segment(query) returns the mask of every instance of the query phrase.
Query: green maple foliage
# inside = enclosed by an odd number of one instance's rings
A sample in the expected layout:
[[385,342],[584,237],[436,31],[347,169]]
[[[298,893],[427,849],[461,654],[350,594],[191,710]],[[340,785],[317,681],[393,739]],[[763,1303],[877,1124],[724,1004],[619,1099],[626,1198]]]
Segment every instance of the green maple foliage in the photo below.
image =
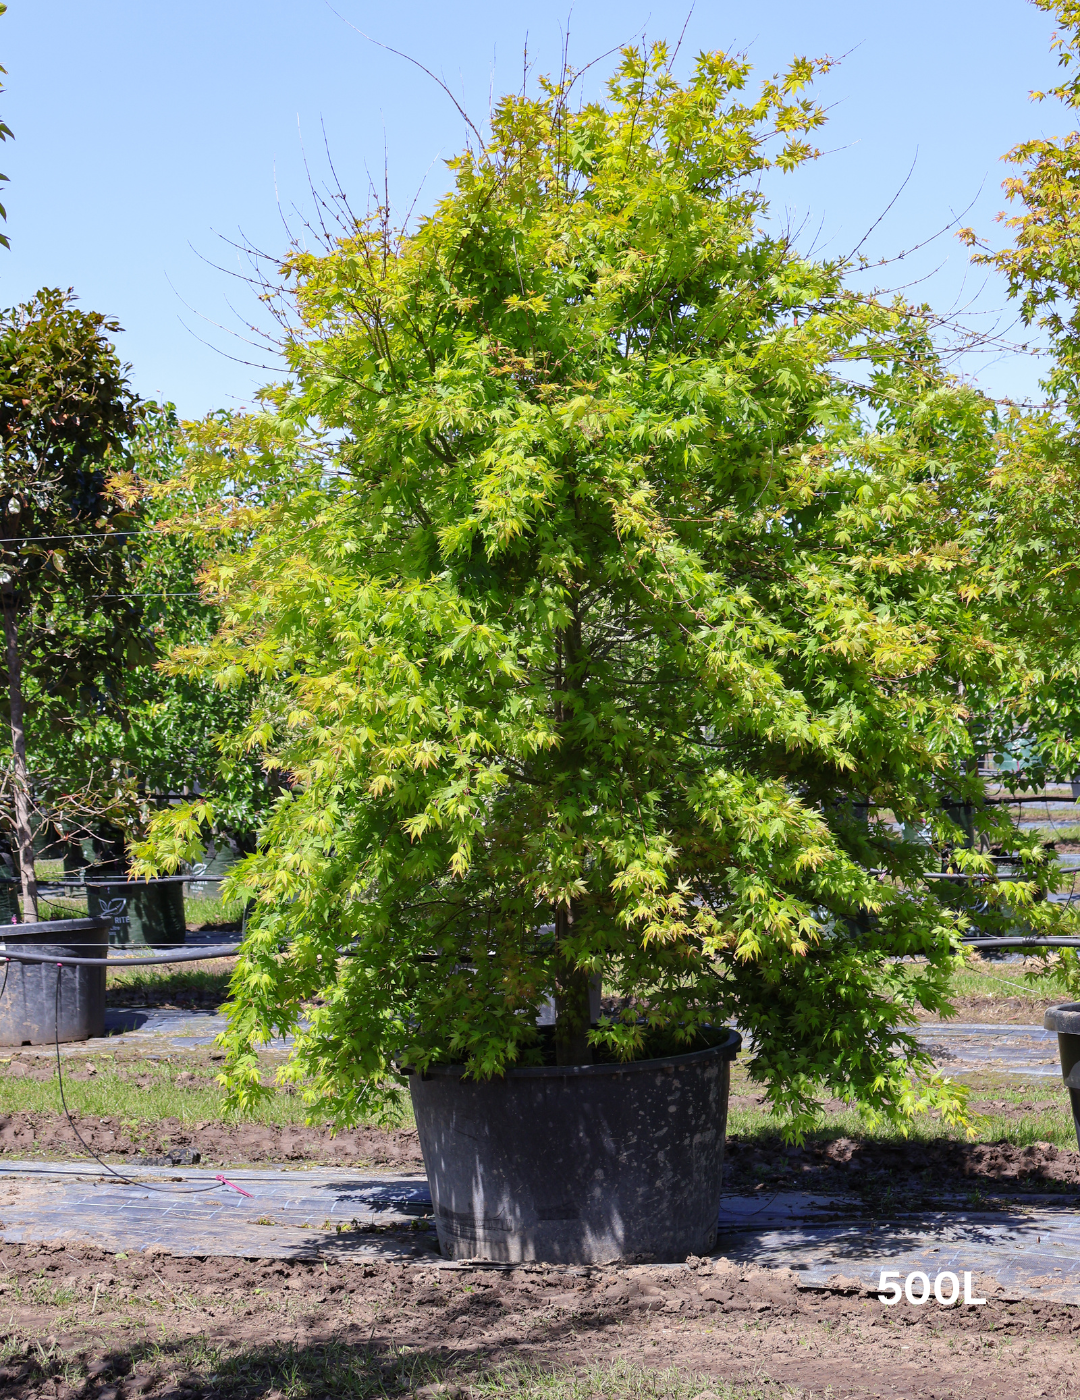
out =
[[[978,250],[974,261],[995,266],[1007,277],[1009,295],[1018,300],[1024,324],[1039,326],[1048,334],[1054,357],[1047,388],[1067,404],[1074,417],[1080,401],[1080,264],[1075,252],[1080,231],[1080,133],[1074,130],[1061,137],[1040,138],[1021,143],[1004,158],[1018,170],[1006,179],[1003,187],[1010,204],[1023,206],[1020,213],[999,216],[1013,236],[1013,247],[994,252],[981,243],[972,229],[961,230],[961,238]],[[1069,118],[1080,108],[1080,73],[1075,66],[1080,58],[1080,5],[1074,0],[1033,0],[1037,7],[1056,16],[1062,27],[1051,40],[1064,80],[1045,92],[1035,91],[1030,95],[1038,102],[1056,98]]]
[[[1065,916],[1039,897],[1054,880],[1033,838],[1018,856],[1025,878],[1006,886],[949,815],[980,796],[966,694],[1024,680],[1013,594],[990,586],[1012,568],[1009,541],[986,526],[1001,430],[991,403],[941,370],[919,310],[849,291],[843,265],[809,259],[767,227],[760,173],[809,160],[822,113],[806,92],[820,66],[803,61],[751,94],[746,63],[705,53],[681,83],[662,46],[625,52],[603,103],[572,104],[573,78],[500,102],[486,143],[451,162],[455,186],[413,233],[391,233],[382,210],[322,251],[294,250],[283,265],[294,318],[285,349],[293,377],[255,414],[195,431],[184,480],[218,484],[223,509],[211,524],[234,540],[203,574],[223,618],[213,642],[177,653],[174,667],[275,688],[244,741],[289,783],[233,884],[252,904],[230,1010],[230,1093],[240,1107],[260,1093],[254,1046],[277,1030],[297,1035],[289,1074],[309,1078],[312,1112],[346,1122],[392,1099],[399,1069],[452,1060],[483,1076],[547,1055],[536,1010],[554,996],[558,1059],[629,1058],[694,1043],[726,1017],[753,1034],[752,1072],[798,1134],[824,1090],[899,1122],[930,1104],[961,1118],[962,1091],[933,1074],[910,1029],[919,1010],[942,1011],[961,933],[977,912],[972,886],[940,881],[942,849],[981,886],[981,907],[1048,926]],[[212,795],[155,819],[143,868],[175,868],[214,816]],[[613,997],[597,1025],[587,1024],[589,980]],[[980,808],[973,822],[988,840],[999,818]]]
[[[1004,157],[1014,169],[1003,185],[1010,209],[998,216],[1012,235],[1012,246],[994,251],[969,228],[960,233],[979,264],[993,266],[1005,276],[1009,295],[1017,302],[1023,323],[1041,331],[1050,352],[1043,405],[1013,405],[1001,427],[992,516],[1002,536],[995,575],[986,579],[996,606],[1007,596],[1012,606],[1014,666],[977,704],[990,747],[1020,755],[1021,762],[1009,781],[1016,790],[1039,789],[1048,779],[1080,777],[1080,638],[1073,622],[1080,594],[1080,287],[1080,133],[1073,129],[1061,135],[1022,142]],[[1052,41],[1063,79],[1046,92],[1032,92],[1034,100],[1060,103],[1065,120],[1073,126],[1080,103],[1080,6],[1073,0],[1034,0],[1039,8],[1056,16],[1061,26]],[[1080,995],[1080,966],[1075,949],[1047,955],[1064,975],[1074,995]]]

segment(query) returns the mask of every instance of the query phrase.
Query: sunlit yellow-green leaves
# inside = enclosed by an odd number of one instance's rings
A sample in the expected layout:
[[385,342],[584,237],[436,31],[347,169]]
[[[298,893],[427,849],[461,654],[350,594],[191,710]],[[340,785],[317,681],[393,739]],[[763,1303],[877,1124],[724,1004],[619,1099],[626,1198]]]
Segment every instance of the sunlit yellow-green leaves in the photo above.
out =
[[[958,935],[978,913],[972,887],[939,882],[942,846],[963,841],[951,813],[978,799],[969,696],[990,697],[1025,674],[1007,536],[986,523],[1001,464],[994,406],[941,369],[919,310],[856,296],[839,265],[802,259],[784,238],[763,232],[759,171],[806,160],[823,115],[805,91],[822,66],[804,61],[752,92],[746,63],[705,53],[681,83],[660,47],[623,53],[604,102],[577,106],[573,78],[497,104],[487,145],[453,160],[454,188],[414,230],[393,232],[380,212],[319,251],[295,249],[283,260],[290,379],[256,415],[193,428],[187,479],[220,484],[221,511],[204,524],[231,539],[204,576],[225,621],[215,640],[174,663],[233,682],[254,676],[278,699],[253,715],[245,739],[289,784],[230,890],[251,900],[230,1015],[235,1102],[259,1094],[253,1046],[277,1029],[296,1035],[292,1074],[310,1081],[313,1111],[346,1122],[386,1100],[396,1069],[453,1060],[484,1076],[539,1055],[535,1013],[569,967],[601,978],[618,1005],[590,1034],[595,1052],[632,1057],[662,1030],[676,1046],[719,1018],[734,1018],[754,1036],[754,1072],[797,1132],[824,1091],[900,1121],[931,1104],[956,1117],[962,1094],[931,1076],[909,1030],[918,1007],[941,1011]],[[144,854],[160,865],[179,859],[197,814],[167,813]],[[1024,865],[1024,918],[1047,923],[1065,915],[1041,899],[1054,874],[1032,856]],[[1000,808],[979,813],[985,839],[1008,839]],[[992,861],[973,848],[954,859],[992,882]]]

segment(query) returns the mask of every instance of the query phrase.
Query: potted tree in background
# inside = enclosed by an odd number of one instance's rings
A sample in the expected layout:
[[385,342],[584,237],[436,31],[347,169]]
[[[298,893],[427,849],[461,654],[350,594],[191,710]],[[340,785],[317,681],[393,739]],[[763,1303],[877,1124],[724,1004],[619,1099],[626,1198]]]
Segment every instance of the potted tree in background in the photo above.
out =
[[[128,668],[144,653],[138,601],[132,598],[131,512],[109,488],[109,476],[127,463],[143,414],[108,336],[119,327],[102,315],[77,309],[73,294],[45,288],[24,304],[0,312],[0,605],[4,636],[3,708],[7,712],[3,813],[18,879],[22,920],[5,931],[5,942],[57,954],[98,955],[105,945],[105,924],[95,918],[40,921],[33,841],[41,820],[27,740],[40,716],[39,695],[63,710],[109,708]],[[16,964],[8,966],[0,1015],[0,1042],[23,1044],[103,1034],[105,1000],[104,968],[54,968]]]
[[[823,113],[804,93],[819,66],[803,61],[747,96],[748,65],[719,53],[701,55],[681,83],[660,46],[624,52],[604,102],[574,105],[574,75],[498,104],[489,134],[452,163],[454,187],[414,231],[393,231],[388,209],[350,223],[320,251],[292,250],[280,289],[290,382],[267,391],[263,412],[194,426],[179,489],[215,489],[223,504],[199,522],[234,541],[202,575],[223,622],[211,644],[178,651],[172,664],[229,684],[257,677],[277,699],[253,715],[246,742],[290,783],[232,882],[252,902],[229,1013],[231,1103],[243,1109],[263,1093],[254,1048],[276,1032],[296,1035],[287,1075],[304,1083],[313,1114],[342,1124],[395,1108],[408,1075],[444,1251],[504,1258],[683,1257],[712,1243],[720,1188],[731,1020],[754,1037],[749,1069],[795,1136],[813,1122],[823,1092],[902,1125],[923,1107],[962,1120],[963,1092],[935,1073],[910,1031],[918,1009],[941,1012],[966,915],[923,877],[937,857],[902,828],[956,838],[958,867],[993,878],[990,858],[963,841],[947,810],[978,795],[963,694],[1014,675],[1008,596],[982,587],[1007,554],[986,522],[997,452],[994,406],[941,369],[924,312],[851,291],[845,265],[807,258],[767,226],[762,173],[807,161]],[[155,818],[142,869],[174,868],[195,849],[215,809],[211,793]],[[1033,847],[1022,880],[986,896],[1027,900],[1051,878]],[[980,834],[998,818],[977,808]]]
[[[1025,325],[1036,325],[1045,335],[1051,351],[1043,405],[1014,410],[999,478],[1018,509],[1009,529],[1015,564],[1008,574],[1015,579],[1021,559],[1033,577],[1027,589],[1025,668],[1013,668],[1013,685],[995,711],[1005,742],[1018,736],[1023,762],[1011,779],[1015,788],[1038,791],[1046,779],[1070,781],[1074,799],[1080,792],[1075,776],[1080,769],[1080,639],[1072,622],[1080,583],[1076,562],[1080,549],[1080,434],[1080,262],[1075,253],[1080,200],[1076,129],[1062,137],[1036,138],[1019,144],[1006,157],[1016,170],[1003,186],[1017,211],[1005,221],[1013,236],[1012,246],[998,251],[981,242],[973,229],[961,231],[978,264],[991,265],[1004,276]],[[1027,973],[1033,981],[1050,969],[1059,975],[1073,1000],[1045,1011],[1044,1028],[1057,1031],[1062,1072],[1080,1145],[1080,1000],[1080,953],[1074,946],[1043,950],[1042,965]],[[1080,55],[1080,8],[1071,0],[1035,0],[1061,23],[1053,41],[1064,80],[1035,99],[1056,98],[1075,122],[1080,103],[1080,81],[1075,66]],[[1061,624],[1047,629],[1046,615]]]

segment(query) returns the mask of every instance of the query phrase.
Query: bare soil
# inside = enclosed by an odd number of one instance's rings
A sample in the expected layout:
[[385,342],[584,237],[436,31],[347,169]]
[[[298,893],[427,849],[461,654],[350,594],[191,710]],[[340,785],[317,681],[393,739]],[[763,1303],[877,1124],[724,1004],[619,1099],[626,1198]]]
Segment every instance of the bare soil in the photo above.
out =
[[757,1383],[756,1394],[902,1399],[959,1396],[1004,1400],[1074,1395],[1080,1342],[1080,1309],[1064,1305],[1007,1302],[995,1295],[993,1280],[976,1280],[989,1300],[986,1307],[890,1306],[837,1278],[828,1290],[801,1290],[791,1272],[741,1268],[725,1261],[690,1260],[687,1267],[518,1267],[497,1269],[369,1262],[317,1263],[105,1255],[99,1249],[57,1246],[6,1246],[0,1252],[9,1361],[0,1368],[0,1396],[23,1399],[190,1400],[212,1395],[228,1400],[282,1400],[285,1389],[292,1395],[407,1395],[442,1377],[447,1399],[469,1394],[469,1384],[517,1361],[575,1370],[594,1363],[628,1362],[659,1369],[674,1366],[704,1379]]
[[1066,999],[1062,997],[1055,1002],[1048,1000],[1045,996],[1029,997],[1019,994],[1014,996],[991,994],[976,994],[953,997],[955,1015],[945,1020],[928,1014],[919,1018],[923,1026],[963,1023],[1042,1026],[1043,1016],[1049,1006],[1057,1004]]
[[[212,1122],[185,1125],[175,1117],[133,1127],[116,1119],[73,1115],[80,1135],[94,1152],[112,1160],[161,1153],[169,1149],[193,1148],[207,1164],[232,1165],[269,1162],[382,1167],[400,1171],[423,1169],[416,1130],[390,1131],[368,1126],[339,1133],[336,1137],[316,1127]],[[21,1112],[0,1116],[0,1156],[65,1158],[85,1156],[71,1125],[59,1114]]]
[[1059,1148],[1045,1141],[1022,1146],[1007,1142],[981,1143],[947,1139],[895,1141],[841,1138],[807,1141],[802,1148],[785,1146],[779,1135],[749,1139],[729,1138],[725,1156],[724,1189],[749,1192],[768,1188],[857,1193],[866,1196],[894,1197],[901,1195],[926,1201],[942,1195],[988,1193],[1080,1193],[1080,1152]]

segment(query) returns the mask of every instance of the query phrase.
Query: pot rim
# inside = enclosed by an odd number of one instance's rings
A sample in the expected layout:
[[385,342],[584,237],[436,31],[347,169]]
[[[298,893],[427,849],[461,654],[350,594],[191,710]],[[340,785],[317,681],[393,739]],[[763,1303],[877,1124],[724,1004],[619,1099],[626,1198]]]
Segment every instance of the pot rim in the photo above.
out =
[[1043,1028],[1063,1034],[1080,1034],[1080,1002],[1067,1002],[1048,1008],[1044,1014]]
[[111,922],[108,917],[96,918],[69,919],[10,924],[0,924],[0,943],[17,940],[22,937],[36,936],[45,933],[53,933],[64,934],[74,932],[87,932],[93,930],[107,930]]
[[[508,1068],[498,1079],[521,1079],[566,1077],[577,1078],[655,1071],[669,1066],[675,1068],[716,1056],[726,1061],[734,1061],[742,1045],[742,1035],[729,1027],[726,1038],[717,1045],[673,1055],[648,1060],[588,1065],[550,1066],[521,1066]],[[405,1067],[404,1073],[426,1079],[437,1077],[462,1078],[468,1073],[465,1065],[433,1065],[423,1072]]]

